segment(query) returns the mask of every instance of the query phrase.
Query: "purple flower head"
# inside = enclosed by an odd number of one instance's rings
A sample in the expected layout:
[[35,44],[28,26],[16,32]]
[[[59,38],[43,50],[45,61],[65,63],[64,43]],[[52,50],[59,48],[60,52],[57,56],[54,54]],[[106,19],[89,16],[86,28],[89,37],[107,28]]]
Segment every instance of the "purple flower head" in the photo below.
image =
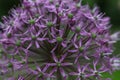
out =
[[7,80],[68,80],[72,76],[76,78],[73,80],[102,80],[102,73],[107,72],[112,73],[113,70],[119,69],[120,65],[120,59],[114,56],[113,51],[113,43],[119,40],[119,32],[110,36],[109,27],[110,29],[109,18],[99,11],[99,8],[97,7],[90,9],[88,5],[82,5],[82,0],[23,0],[20,7],[16,8],[17,9],[12,9],[10,15],[7,17],[3,17],[3,21],[0,25],[0,31],[1,29],[0,38],[0,78]]

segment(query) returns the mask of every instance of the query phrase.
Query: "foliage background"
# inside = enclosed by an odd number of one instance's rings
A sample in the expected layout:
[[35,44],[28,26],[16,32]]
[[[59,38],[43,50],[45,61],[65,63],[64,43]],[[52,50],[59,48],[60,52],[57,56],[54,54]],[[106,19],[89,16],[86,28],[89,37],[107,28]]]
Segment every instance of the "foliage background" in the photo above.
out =
[[[100,7],[101,11],[105,13],[105,14],[111,18],[111,25],[112,23],[111,33],[113,33],[117,31],[120,31],[120,0],[83,0],[83,4],[84,4],[88,3],[91,7],[91,8],[96,5],[98,5]],[[0,0],[0,21],[1,21],[2,16],[7,15],[9,14],[9,10],[14,7],[19,6],[18,4],[19,4],[21,0]],[[115,71],[112,75],[106,74],[108,73],[103,74],[103,77],[109,77],[113,79],[111,80],[120,80],[119,77],[120,79],[120,71]],[[120,55],[120,41],[116,43],[115,46],[116,47],[114,53],[115,54],[116,54]]]

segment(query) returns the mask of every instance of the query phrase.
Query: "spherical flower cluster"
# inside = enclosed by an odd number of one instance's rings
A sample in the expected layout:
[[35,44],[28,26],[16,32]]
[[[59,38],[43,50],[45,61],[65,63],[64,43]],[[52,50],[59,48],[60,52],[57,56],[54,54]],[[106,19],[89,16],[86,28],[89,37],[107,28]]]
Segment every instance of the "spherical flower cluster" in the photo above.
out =
[[[113,44],[111,43],[111,39],[109,31],[110,26],[108,17],[104,17],[104,14],[99,12],[99,10],[96,6],[94,9],[90,9],[88,5],[82,5],[80,0],[23,0],[21,6],[15,9],[11,10],[9,17],[3,17],[3,22],[0,26],[2,31],[0,35],[1,35],[0,40],[0,75],[3,80],[67,80],[73,78],[72,80],[102,80],[102,73],[107,72],[111,73],[115,69],[114,65],[116,60],[120,62],[120,60],[113,56]],[[120,66],[118,63],[117,66]]]

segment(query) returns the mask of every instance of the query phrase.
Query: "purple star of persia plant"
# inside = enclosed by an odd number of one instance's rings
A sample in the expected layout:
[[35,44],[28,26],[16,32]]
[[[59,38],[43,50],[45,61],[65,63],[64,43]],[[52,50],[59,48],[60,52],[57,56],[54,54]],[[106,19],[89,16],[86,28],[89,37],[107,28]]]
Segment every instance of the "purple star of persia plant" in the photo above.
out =
[[[109,21],[109,17],[105,17],[103,13],[100,12],[98,6],[92,9],[87,5],[82,5],[82,0],[23,0],[21,6],[15,9],[12,9],[8,17],[3,17],[3,21],[0,25],[1,29],[0,40],[0,78],[3,80],[103,80],[102,74],[106,72],[112,74],[112,72],[120,67],[120,59],[113,54],[114,49],[113,45],[116,41],[120,39],[119,37],[120,33],[116,33],[111,36],[109,31],[110,27]],[[104,80],[110,80],[109,78]]]

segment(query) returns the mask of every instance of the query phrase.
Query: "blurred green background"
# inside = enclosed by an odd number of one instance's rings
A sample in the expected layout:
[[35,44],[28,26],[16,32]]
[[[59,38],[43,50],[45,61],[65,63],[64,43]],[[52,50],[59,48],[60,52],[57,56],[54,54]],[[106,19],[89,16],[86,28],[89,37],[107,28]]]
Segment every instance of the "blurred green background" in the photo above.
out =
[[[105,14],[111,18],[111,25],[112,23],[111,33],[113,33],[117,31],[120,31],[120,0],[83,0],[83,4],[84,4],[88,3],[92,8],[94,5],[98,5],[100,7],[101,11],[105,13]],[[10,9],[14,7],[18,6],[21,0],[0,0],[0,22],[2,17],[3,16],[8,15]],[[111,80],[120,80],[120,71],[116,71],[111,75],[110,75],[106,73],[103,75],[105,77],[109,77],[113,79]],[[120,54],[120,41],[116,43],[115,46],[116,47],[114,53],[115,54]]]

